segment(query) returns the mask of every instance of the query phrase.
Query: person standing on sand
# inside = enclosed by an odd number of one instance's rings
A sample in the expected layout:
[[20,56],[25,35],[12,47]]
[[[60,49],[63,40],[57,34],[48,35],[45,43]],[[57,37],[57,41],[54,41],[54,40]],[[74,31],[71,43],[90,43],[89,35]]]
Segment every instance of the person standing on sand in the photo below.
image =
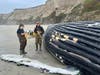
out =
[[20,47],[20,55],[28,54],[27,53],[26,51],[25,53],[25,48],[27,44],[27,40],[25,36],[24,27],[24,25],[22,24],[20,24],[18,30],[17,31],[17,35],[19,39]]
[[42,41],[42,37],[44,33],[44,30],[42,26],[39,25],[42,25],[38,22],[37,21],[36,26],[34,30],[35,35],[36,33],[35,39],[36,51],[38,51],[38,47],[39,45],[39,49],[41,52]]

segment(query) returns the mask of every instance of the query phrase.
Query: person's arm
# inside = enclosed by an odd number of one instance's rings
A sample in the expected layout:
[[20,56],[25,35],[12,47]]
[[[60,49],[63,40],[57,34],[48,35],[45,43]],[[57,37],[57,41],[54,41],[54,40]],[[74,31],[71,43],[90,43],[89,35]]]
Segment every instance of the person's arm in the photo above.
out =
[[42,26],[41,28],[41,34],[43,35],[44,34],[44,30]]
[[37,33],[37,30],[35,26],[34,32]]
[[21,33],[21,35],[25,35],[25,33]]
[[44,35],[44,30],[42,26],[42,32]]
[[25,35],[25,34],[24,30],[21,30],[21,35]]

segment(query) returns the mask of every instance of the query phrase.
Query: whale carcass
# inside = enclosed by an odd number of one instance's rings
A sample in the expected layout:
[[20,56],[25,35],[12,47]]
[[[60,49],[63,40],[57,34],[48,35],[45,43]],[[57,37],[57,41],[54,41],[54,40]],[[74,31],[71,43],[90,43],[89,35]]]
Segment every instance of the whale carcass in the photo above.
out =
[[98,22],[93,22],[86,21],[82,22],[73,22],[57,24],[49,26],[45,34],[44,39],[44,45],[46,49],[47,50],[61,62],[68,65],[72,65],[78,68],[82,71],[84,75],[100,75],[100,24],[99,20]]

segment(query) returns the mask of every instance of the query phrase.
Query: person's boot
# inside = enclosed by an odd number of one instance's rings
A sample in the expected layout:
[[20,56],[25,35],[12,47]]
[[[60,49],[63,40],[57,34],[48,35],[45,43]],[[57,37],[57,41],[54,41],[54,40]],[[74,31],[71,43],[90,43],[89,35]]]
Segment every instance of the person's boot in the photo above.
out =
[[42,51],[41,46],[40,44],[40,51]]
[[38,48],[36,48],[36,51],[38,51]]
[[20,55],[22,55],[23,54],[21,49],[20,51]]
[[22,50],[23,55],[27,54],[28,53],[24,51],[26,50]]
[[24,52],[24,54],[27,54],[27,52]]
[[40,51],[42,51],[41,47],[40,46]]
[[36,51],[38,51],[38,45],[36,43]]

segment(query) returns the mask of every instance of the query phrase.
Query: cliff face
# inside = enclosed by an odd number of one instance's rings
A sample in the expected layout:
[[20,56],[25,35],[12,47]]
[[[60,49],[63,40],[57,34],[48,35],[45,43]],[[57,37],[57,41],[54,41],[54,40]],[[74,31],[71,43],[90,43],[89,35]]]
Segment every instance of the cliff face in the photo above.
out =
[[66,18],[63,20],[68,21],[100,21],[100,1],[98,0],[86,0],[82,3],[84,4],[80,4],[73,8],[71,12],[72,13],[66,14]]
[[11,24],[9,23],[13,24],[17,24],[22,23],[29,24],[33,23],[37,21],[41,21],[45,23],[47,22],[48,23],[53,23],[53,20],[51,17],[50,19],[52,19],[52,21],[49,22],[49,20],[47,20],[47,17],[49,19],[50,15],[52,15],[52,13],[56,12],[56,15],[53,16],[57,16],[62,13],[67,14],[71,13],[73,8],[81,3],[83,3],[84,0],[47,0],[47,2],[43,5],[37,6],[37,7],[22,9],[15,9],[12,13],[3,15],[1,13],[0,18],[0,24]]

